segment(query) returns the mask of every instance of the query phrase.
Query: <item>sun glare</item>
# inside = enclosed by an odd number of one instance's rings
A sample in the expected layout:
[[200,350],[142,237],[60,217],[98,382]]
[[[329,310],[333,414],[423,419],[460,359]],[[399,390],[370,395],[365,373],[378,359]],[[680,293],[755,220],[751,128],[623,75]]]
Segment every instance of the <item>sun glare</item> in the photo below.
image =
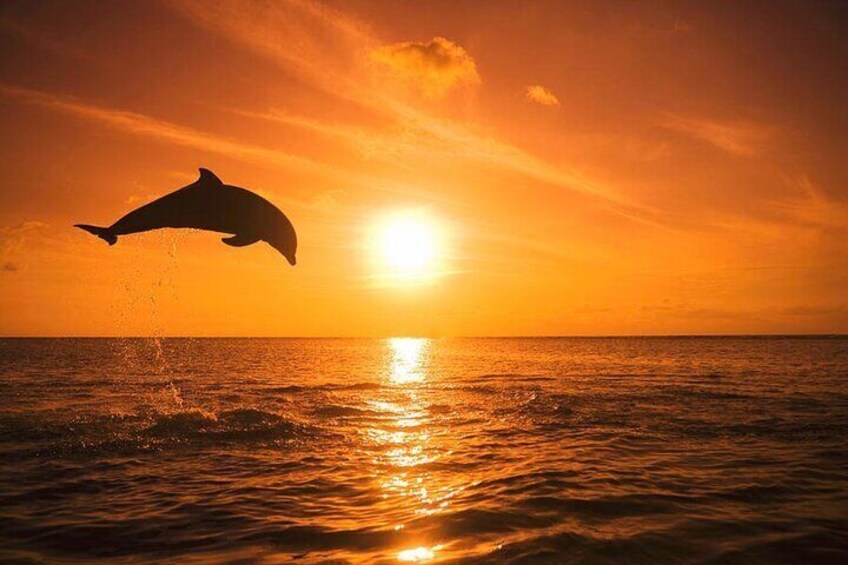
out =
[[406,211],[392,214],[382,219],[377,224],[372,245],[378,275],[384,278],[410,282],[418,282],[431,279],[438,275],[443,257],[443,234],[437,223],[425,213],[418,211]]
[[397,557],[399,561],[406,562],[419,562],[431,560],[435,557],[435,550],[441,549],[441,546],[436,546],[432,548],[420,547],[405,550],[400,552]]

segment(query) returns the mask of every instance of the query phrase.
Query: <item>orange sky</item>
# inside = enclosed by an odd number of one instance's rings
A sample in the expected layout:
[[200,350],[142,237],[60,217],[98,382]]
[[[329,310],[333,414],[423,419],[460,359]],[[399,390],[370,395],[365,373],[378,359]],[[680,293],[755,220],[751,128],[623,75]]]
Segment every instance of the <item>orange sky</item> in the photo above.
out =
[[[156,3],[4,2],[0,10],[2,188],[0,192],[0,335],[265,335],[269,336],[682,334],[848,332],[848,135],[848,46],[840,3],[788,2],[333,2],[213,2],[171,0]],[[292,268],[266,244],[230,249],[211,232],[163,231],[123,237],[114,248],[70,226],[79,222],[107,225],[134,207],[195,180],[198,166],[210,168],[227,183],[248,187],[274,201],[291,219],[299,234],[298,267]],[[440,225],[445,241],[437,275],[415,284],[395,284],[375,276],[368,233],[382,217],[400,210],[422,211]]]

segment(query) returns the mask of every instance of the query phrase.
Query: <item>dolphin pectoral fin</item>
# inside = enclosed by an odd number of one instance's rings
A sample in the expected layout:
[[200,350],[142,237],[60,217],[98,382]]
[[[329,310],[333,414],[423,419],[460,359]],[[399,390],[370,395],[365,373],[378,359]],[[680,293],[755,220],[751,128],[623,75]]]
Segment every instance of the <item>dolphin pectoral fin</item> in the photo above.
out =
[[236,247],[240,247],[247,246],[259,241],[258,237],[251,235],[236,234],[230,237],[222,238],[222,242],[230,246]]

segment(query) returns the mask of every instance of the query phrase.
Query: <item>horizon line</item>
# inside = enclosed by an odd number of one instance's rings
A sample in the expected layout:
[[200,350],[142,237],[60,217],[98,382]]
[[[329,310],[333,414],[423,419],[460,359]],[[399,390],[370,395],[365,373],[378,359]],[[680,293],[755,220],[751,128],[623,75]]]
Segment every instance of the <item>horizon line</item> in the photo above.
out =
[[719,334],[715,333],[695,334],[553,334],[477,335],[446,335],[434,336],[430,335],[336,336],[257,335],[253,336],[237,335],[179,335],[157,336],[130,335],[126,336],[106,335],[0,335],[0,339],[270,339],[315,340],[321,339],[334,340],[348,339],[353,340],[419,339],[590,339],[655,338],[848,338],[848,333],[836,332],[824,332],[822,333],[733,333]]

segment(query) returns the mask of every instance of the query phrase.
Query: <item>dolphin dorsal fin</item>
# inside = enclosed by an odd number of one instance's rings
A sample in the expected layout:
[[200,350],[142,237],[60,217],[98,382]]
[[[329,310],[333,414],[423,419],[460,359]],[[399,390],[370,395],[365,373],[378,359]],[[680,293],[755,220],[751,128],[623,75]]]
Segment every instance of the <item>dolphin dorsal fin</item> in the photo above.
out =
[[199,168],[200,176],[198,183],[199,185],[204,186],[217,187],[222,186],[222,182],[214,173],[207,169],[203,168]]

